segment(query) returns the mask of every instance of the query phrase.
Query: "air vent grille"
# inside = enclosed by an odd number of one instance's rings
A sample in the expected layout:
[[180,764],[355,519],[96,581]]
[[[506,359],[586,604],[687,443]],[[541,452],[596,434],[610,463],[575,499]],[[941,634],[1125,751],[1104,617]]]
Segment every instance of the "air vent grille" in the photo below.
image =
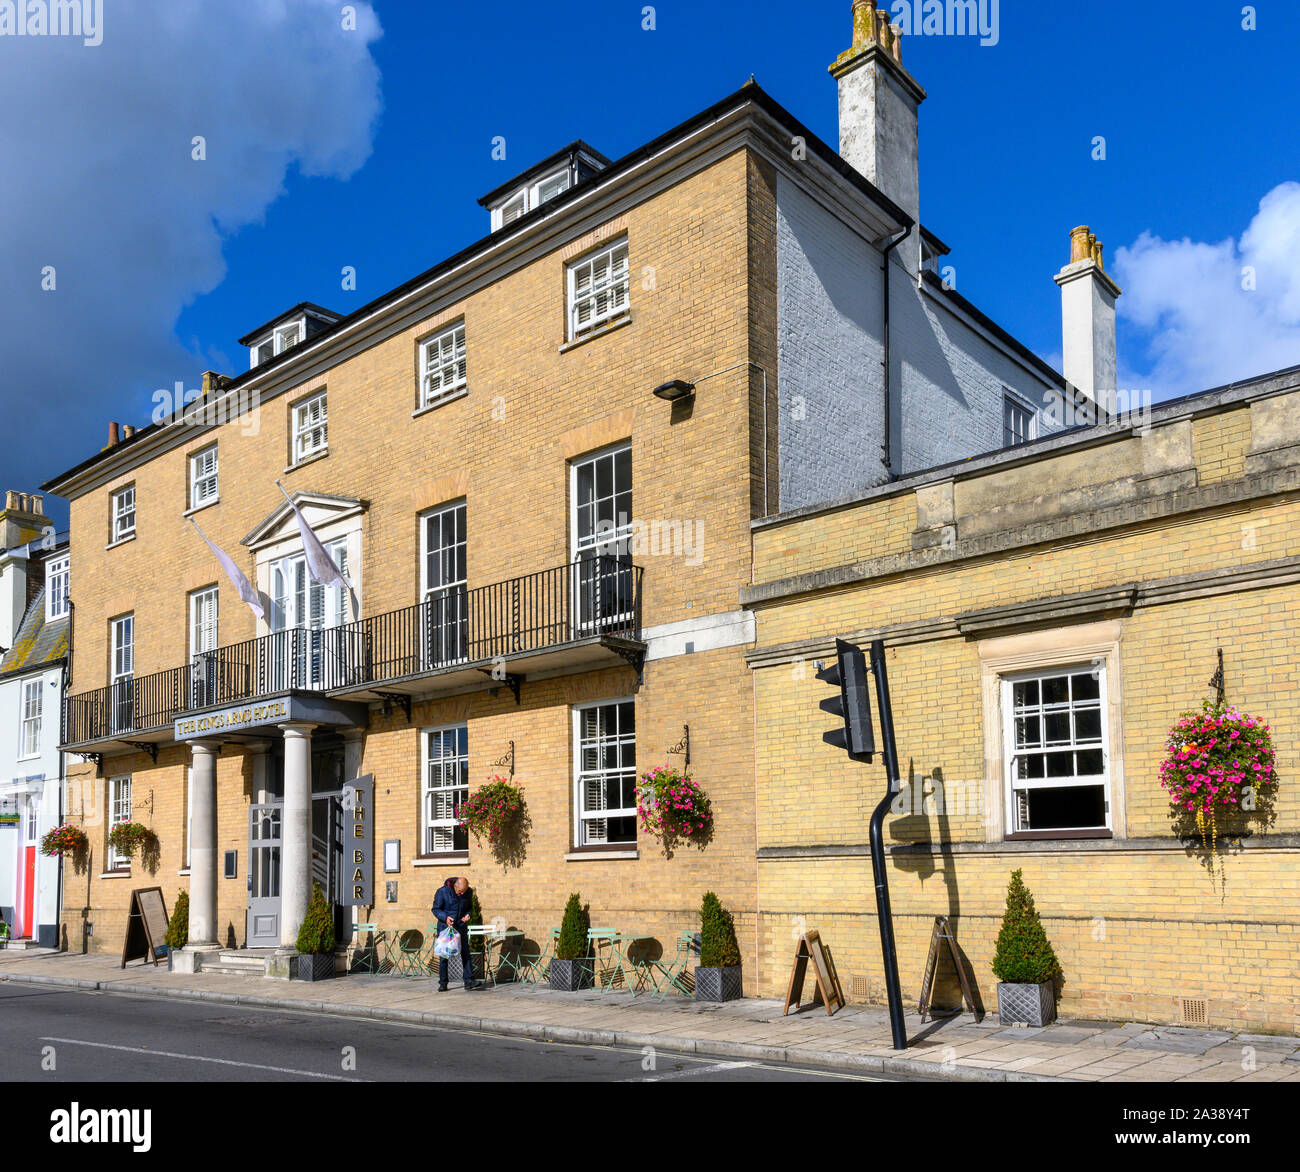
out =
[[1181,1013],[1181,1022],[1186,1025],[1205,1026],[1208,1022],[1208,1009],[1207,1000],[1203,998],[1190,998],[1184,997],[1180,999]]

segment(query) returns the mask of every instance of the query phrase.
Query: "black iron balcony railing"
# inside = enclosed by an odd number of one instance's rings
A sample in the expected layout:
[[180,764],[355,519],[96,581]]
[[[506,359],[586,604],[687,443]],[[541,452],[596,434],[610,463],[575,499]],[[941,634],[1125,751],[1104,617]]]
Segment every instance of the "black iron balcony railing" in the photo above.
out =
[[642,568],[613,557],[590,557],[544,571],[471,590],[456,586],[431,593],[424,603],[326,629],[290,629],[196,655],[189,665],[125,680],[67,699],[63,744],[74,745],[156,731],[188,712],[290,691],[340,692],[536,653],[592,638],[638,642],[641,629]]

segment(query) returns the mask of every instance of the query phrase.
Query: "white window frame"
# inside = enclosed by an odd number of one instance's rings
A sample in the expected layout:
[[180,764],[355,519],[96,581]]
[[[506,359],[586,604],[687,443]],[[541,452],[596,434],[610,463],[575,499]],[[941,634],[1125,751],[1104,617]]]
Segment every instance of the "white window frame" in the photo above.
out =
[[[305,318],[301,318],[294,321],[287,322],[275,328],[273,335],[275,354],[277,355],[303,341],[305,337]],[[291,330],[295,335],[292,339],[288,338]]]
[[[1109,706],[1105,664],[1084,662],[1040,667],[1029,670],[1004,674],[1001,678],[1001,706],[1004,741],[1004,814],[1007,838],[1020,838],[1030,834],[1054,837],[1083,833],[1113,832],[1108,719]],[[1095,674],[1098,684],[1098,699],[1076,703],[1071,697],[1064,708],[1052,706],[1057,713],[1097,710],[1100,735],[1096,741],[1076,742],[1071,720],[1071,741],[1019,750],[1015,744],[1016,710],[1014,706],[1014,685],[1020,683],[1044,679]],[[1023,830],[1018,827],[1019,792],[1062,787],[1094,786],[1103,789],[1104,824],[1099,826],[1062,827],[1041,830],[1031,826]],[[1071,775],[1066,777],[1016,780],[1016,761],[1018,756],[1042,753],[1092,751],[1098,749],[1102,752],[1102,773],[1095,775]],[[1040,703],[1034,707],[1040,711],[1046,707]]]
[[[29,795],[27,799],[24,820],[24,828],[25,844],[31,844],[37,842],[39,838],[40,808],[39,798],[35,795]],[[35,935],[29,928],[28,935]]]
[[194,510],[219,502],[219,462],[218,445],[214,443],[189,456],[189,509]]
[[126,540],[136,534],[136,497],[135,484],[130,484],[111,493],[111,537],[110,544]]
[[[216,584],[190,592],[189,597],[189,649],[191,662],[199,654],[216,650],[219,645],[219,589]],[[210,617],[201,615],[201,607],[210,602],[211,612]]]
[[[518,189],[492,209],[492,227],[494,231],[506,226],[567,191],[573,186],[573,178],[570,167],[566,166]],[[558,181],[563,181],[563,186],[550,194],[544,195],[544,189]]]
[[[567,336],[570,341],[586,336],[630,313],[630,258],[628,237],[623,237],[585,255],[567,265]],[[579,296],[580,278],[584,272],[591,273],[591,285],[585,294]],[[602,260],[608,264],[607,276],[598,283],[594,274]],[[585,323],[578,325],[581,306],[590,303],[591,315]],[[602,294],[609,298],[603,311],[597,306]]]
[[20,694],[20,760],[35,758],[40,756],[40,742],[43,711],[44,680],[42,676],[24,681]]
[[[468,726],[464,723],[428,727],[421,731],[422,776],[421,781],[421,855],[465,854],[468,850],[468,831],[462,831],[464,845],[456,846],[456,820],[457,791],[462,792],[461,803],[469,797],[468,754]],[[434,817],[434,797],[452,792],[452,816]],[[436,760],[443,770],[449,768],[458,773],[460,778],[450,783],[433,784],[433,769]],[[449,733],[454,739],[456,751],[452,753],[440,753],[436,759],[430,754],[435,736],[442,745]],[[445,836],[440,845],[439,836]]]
[[[108,779],[108,829],[122,822],[132,821],[132,779],[129,774]],[[107,848],[108,870],[129,869],[130,858],[119,854],[110,844]]]
[[46,620],[52,621],[65,617],[69,614],[70,582],[70,555],[66,554],[49,560],[46,565]]
[[[571,560],[575,564],[573,583],[575,594],[582,590],[583,578],[580,564],[585,556],[603,556],[621,558],[627,562],[631,573],[630,556],[618,554],[616,546],[632,541],[635,505],[635,470],[632,466],[630,441],[623,441],[570,460],[570,536]],[[614,517],[614,527],[607,531],[596,530],[584,537],[579,533],[579,478],[581,469],[605,461],[611,461],[611,478],[614,484],[614,500],[620,495],[616,477],[619,455],[626,452],[628,456],[629,475],[632,479],[626,490],[632,497],[632,508],[627,515],[619,514]],[[580,604],[584,594],[573,599],[575,625],[585,629],[598,626],[603,623],[622,623],[632,616],[627,612],[605,615],[582,616]],[[618,590],[627,585],[620,573],[611,576],[602,576],[602,588]]]
[[[1004,448],[1023,445],[1036,438],[1038,434],[1038,412],[1033,406],[1020,396],[1004,387],[1003,392],[1003,416],[1002,427]],[[1011,412],[1024,413],[1024,435],[1014,439],[1017,433],[1014,427],[1009,425],[1008,417]],[[1008,432],[1012,438],[1008,440]]]
[[[110,632],[111,678],[113,682],[134,677],[134,612],[110,620]],[[118,634],[125,630],[130,636],[126,639],[121,639]]]
[[[462,320],[423,340],[420,345],[420,409],[429,408],[459,395],[467,389],[466,323]],[[432,389],[430,383],[437,378],[437,389]]]
[[[292,464],[295,465],[328,452],[328,410],[327,391],[322,389],[292,405]],[[320,403],[320,418],[313,422],[311,418],[311,408]],[[304,445],[304,440],[309,441],[310,446]]]
[[[572,712],[572,741],[574,780],[574,848],[609,846],[612,850],[634,848],[638,840],[637,814],[635,802],[636,760],[635,698],[630,695],[573,706]],[[632,704],[633,731],[626,735],[620,728],[613,740],[631,742],[633,760],[630,768],[633,784],[633,806],[591,810],[587,808],[586,787],[588,781],[629,773],[629,768],[587,771],[583,767],[583,714],[591,710],[616,707],[623,704]],[[633,827],[633,837],[611,842],[608,837],[608,821],[612,818],[631,818]]]

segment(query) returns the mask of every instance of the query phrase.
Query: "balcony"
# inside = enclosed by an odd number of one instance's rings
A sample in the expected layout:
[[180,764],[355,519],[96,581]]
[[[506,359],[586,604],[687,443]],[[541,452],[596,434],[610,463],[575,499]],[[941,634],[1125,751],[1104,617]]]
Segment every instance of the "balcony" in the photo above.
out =
[[154,746],[171,738],[174,721],[187,715],[275,696],[311,693],[348,701],[386,701],[508,686],[518,701],[520,684],[528,675],[568,673],[630,663],[640,671],[646,649],[641,639],[642,568],[611,557],[593,557],[476,589],[451,588],[413,606],[321,630],[290,629],[200,654],[189,664],[68,697],[62,748],[71,751]]

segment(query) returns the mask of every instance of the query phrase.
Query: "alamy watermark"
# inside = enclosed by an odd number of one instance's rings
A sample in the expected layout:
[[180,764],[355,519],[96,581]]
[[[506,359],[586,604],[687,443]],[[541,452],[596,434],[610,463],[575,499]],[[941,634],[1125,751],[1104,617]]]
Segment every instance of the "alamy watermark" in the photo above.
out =
[[81,37],[85,46],[98,47],[103,42],[103,0],[0,0],[0,36]]
[[891,25],[905,36],[978,36],[982,47],[996,46],[1000,40],[1000,0],[895,0],[889,7]]
[[254,436],[260,433],[260,394],[256,391],[243,388],[206,399],[202,397],[202,391],[195,388],[186,389],[179,379],[171,389],[159,388],[152,396],[153,408],[151,419],[154,424],[164,424],[177,419],[189,426],[207,427],[232,423],[239,425],[244,436]]

